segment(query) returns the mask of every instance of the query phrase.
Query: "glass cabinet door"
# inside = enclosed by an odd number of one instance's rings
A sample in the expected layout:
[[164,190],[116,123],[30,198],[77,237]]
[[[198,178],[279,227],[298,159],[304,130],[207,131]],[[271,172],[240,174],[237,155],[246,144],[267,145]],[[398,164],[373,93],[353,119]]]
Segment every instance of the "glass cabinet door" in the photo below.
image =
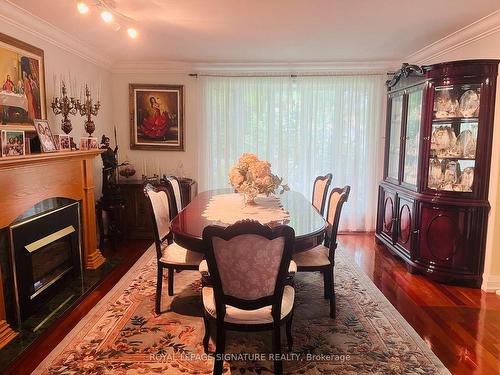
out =
[[479,123],[478,119],[480,104],[481,84],[456,84],[458,85],[436,86],[434,94],[434,102],[429,159],[429,168],[427,186],[431,190],[461,192],[473,192],[474,172],[476,164],[476,151]]
[[401,93],[396,96],[393,96],[391,102],[391,109],[390,128],[389,141],[387,177],[395,180],[399,180],[399,166],[400,156],[401,134],[401,128],[403,104],[403,93]]
[[408,95],[407,118],[406,125],[405,146],[404,153],[402,181],[407,184],[416,186],[417,182],[418,167],[421,123],[422,115],[422,110],[423,88],[420,88],[416,91],[410,92]]

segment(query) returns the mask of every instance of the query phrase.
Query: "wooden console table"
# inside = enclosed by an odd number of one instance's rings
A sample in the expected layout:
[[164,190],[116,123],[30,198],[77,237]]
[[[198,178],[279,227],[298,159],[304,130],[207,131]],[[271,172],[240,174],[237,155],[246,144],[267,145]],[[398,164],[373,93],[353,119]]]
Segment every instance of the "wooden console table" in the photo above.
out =
[[[0,158],[0,222],[0,228],[4,228],[10,225],[16,218],[36,204],[46,199],[57,197],[62,197],[80,201],[82,217],[83,264],[86,269],[97,269],[105,260],[96,244],[96,226],[93,169],[94,158],[100,154],[103,150],[91,150],[86,151],[59,152],[42,154],[33,154],[24,156]],[[16,336],[15,332],[11,329],[6,320],[3,292],[2,278],[0,273],[0,349]]]

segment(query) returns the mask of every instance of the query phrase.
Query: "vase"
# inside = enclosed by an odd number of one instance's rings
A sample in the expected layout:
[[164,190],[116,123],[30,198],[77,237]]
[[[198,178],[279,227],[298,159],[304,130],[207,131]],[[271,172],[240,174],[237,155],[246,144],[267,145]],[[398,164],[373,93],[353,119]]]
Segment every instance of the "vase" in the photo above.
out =
[[244,204],[247,205],[256,205],[256,201],[255,200],[257,196],[257,194],[251,193],[243,193]]

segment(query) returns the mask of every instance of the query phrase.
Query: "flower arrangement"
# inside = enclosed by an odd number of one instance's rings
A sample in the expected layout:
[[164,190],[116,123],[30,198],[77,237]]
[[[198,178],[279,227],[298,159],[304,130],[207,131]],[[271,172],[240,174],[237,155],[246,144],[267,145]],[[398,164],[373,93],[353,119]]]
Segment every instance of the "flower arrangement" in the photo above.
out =
[[243,153],[236,164],[232,167],[229,173],[229,179],[231,184],[237,192],[245,194],[246,203],[253,203],[258,194],[264,194],[268,196],[273,193],[279,192],[281,194],[289,189],[288,185],[282,184],[283,179],[271,173],[271,165],[268,161],[260,160],[255,154],[249,153]]

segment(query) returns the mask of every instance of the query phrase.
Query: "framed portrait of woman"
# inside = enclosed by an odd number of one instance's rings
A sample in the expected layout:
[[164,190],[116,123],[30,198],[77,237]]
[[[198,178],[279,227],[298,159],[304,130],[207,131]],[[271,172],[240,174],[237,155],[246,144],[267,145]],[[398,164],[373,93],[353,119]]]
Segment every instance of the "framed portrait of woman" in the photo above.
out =
[[45,76],[44,71],[44,51],[38,48],[4,34],[0,33],[0,119],[2,124],[17,125],[34,125],[35,119],[46,118]]
[[184,109],[183,86],[179,85],[147,84],[129,84],[130,114],[130,125],[131,149],[158,150],[184,151]]

